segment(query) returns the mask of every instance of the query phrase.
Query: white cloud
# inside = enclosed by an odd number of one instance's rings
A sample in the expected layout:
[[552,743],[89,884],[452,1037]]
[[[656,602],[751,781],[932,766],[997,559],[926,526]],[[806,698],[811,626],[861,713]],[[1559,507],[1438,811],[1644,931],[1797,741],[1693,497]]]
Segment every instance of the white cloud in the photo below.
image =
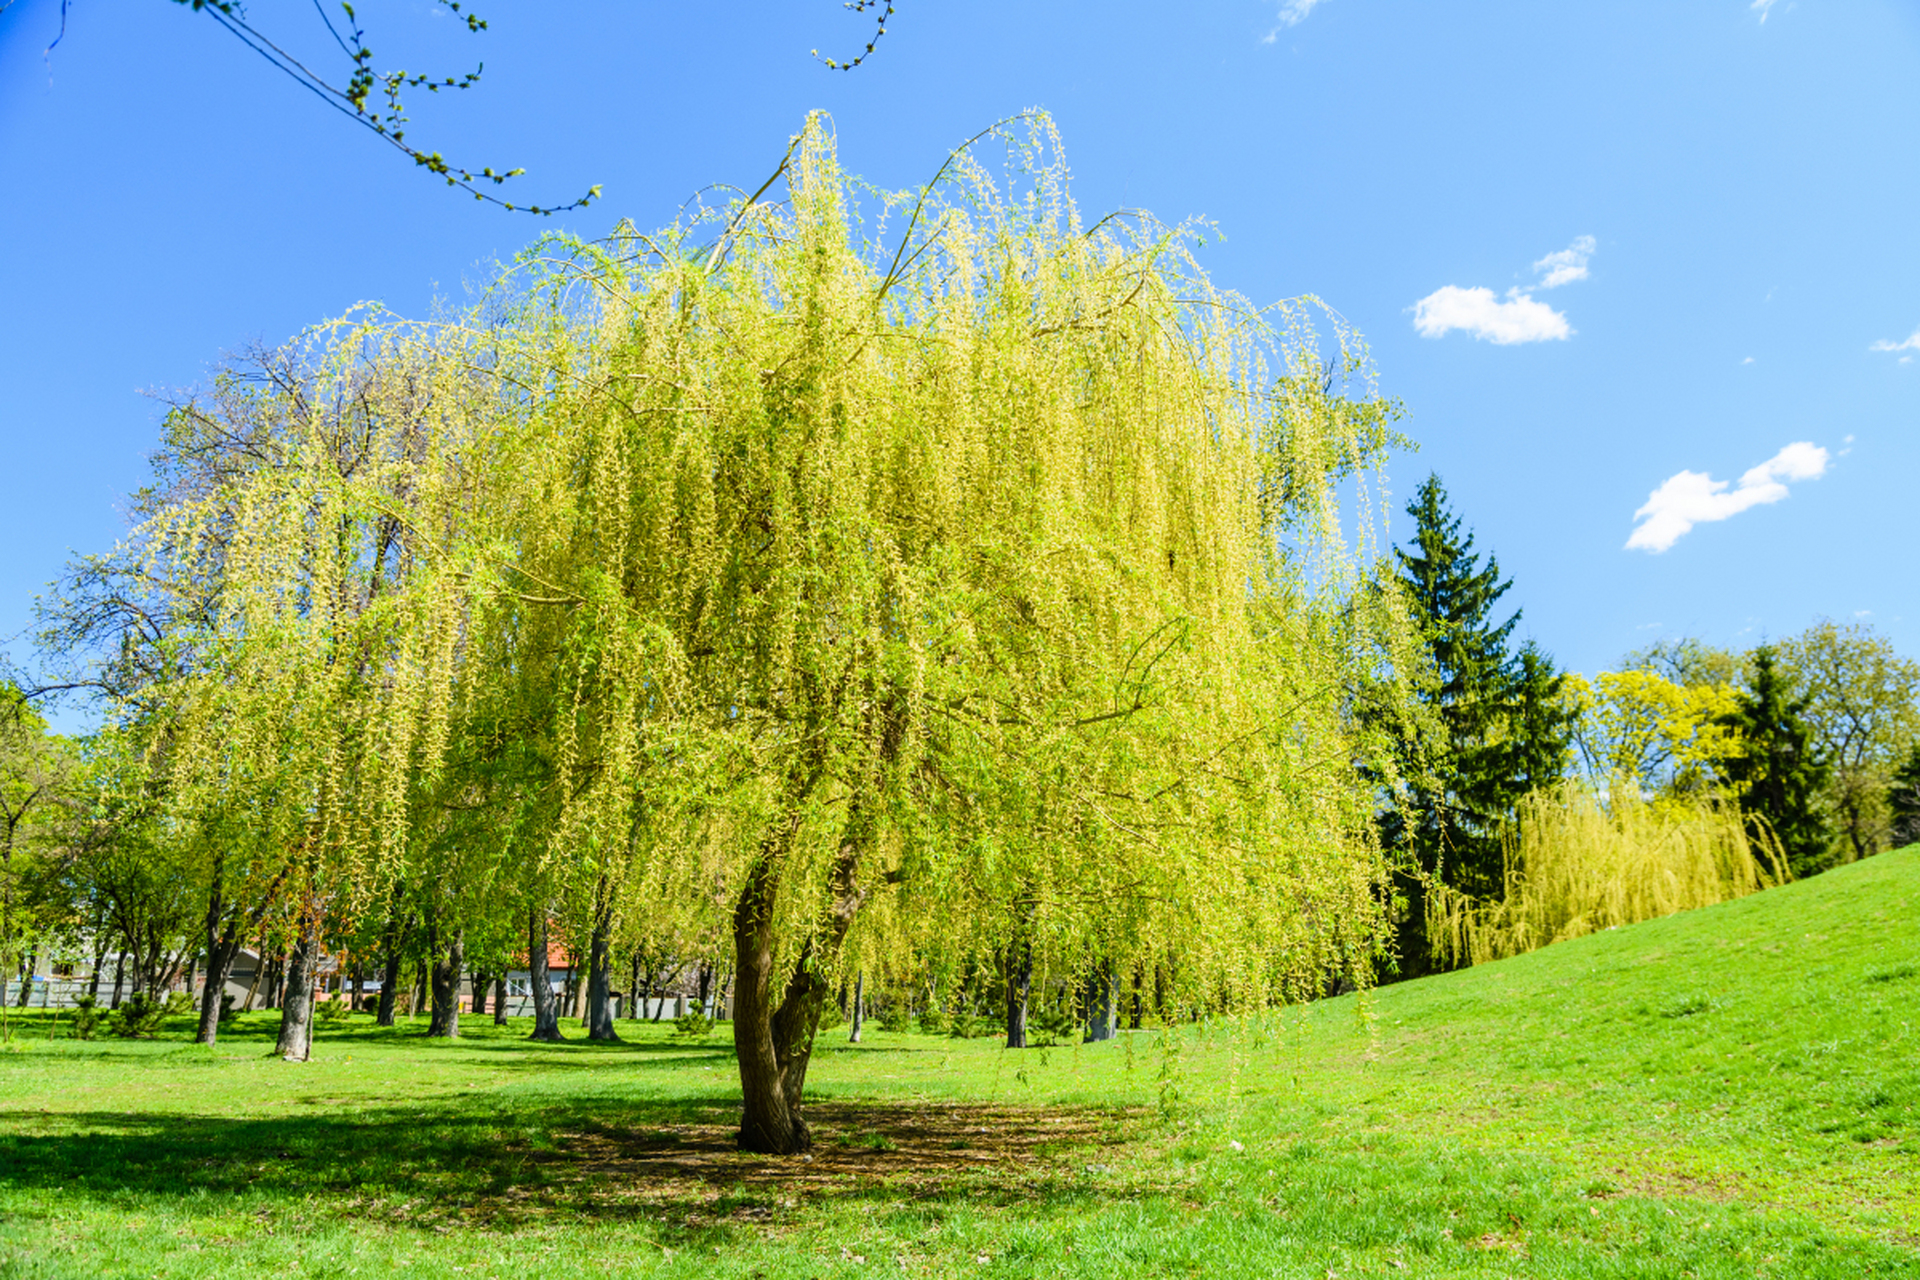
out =
[[1596,239],[1589,234],[1575,238],[1568,248],[1547,255],[1533,264],[1534,272],[1544,274],[1537,287],[1546,290],[1589,277],[1588,261],[1596,249]]
[[1883,339],[1876,341],[1870,345],[1869,350],[1875,352],[1893,352],[1909,350],[1920,350],[1920,327],[1906,339],[1897,342]]
[[1646,504],[1634,513],[1637,524],[1626,544],[1626,549],[1638,549],[1657,554],[1665,551],[1697,524],[1723,520],[1755,506],[1773,503],[1788,497],[1787,481],[1813,480],[1824,473],[1830,456],[1827,450],[1807,442],[1795,442],[1780,450],[1775,456],[1745,472],[1736,485],[1712,479],[1711,475],[1682,470],[1652,492]]
[[1778,0],[1752,0],[1750,10],[1759,12],[1761,24],[1765,22],[1771,9]]
[[1464,288],[1448,285],[1419,300],[1413,307],[1415,328],[1423,337],[1438,338],[1457,328],[1499,345],[1565,339],[1573,332],[1563,314],[1517,290],[1510,291],[1506,301],[1498,300],[1488,287]]
[[1277,24],[1263,39],[1263,43],[1275,43],[1282,29],[1297,25],[1306,19],[1322,0],[1284,0],[1277,15]]

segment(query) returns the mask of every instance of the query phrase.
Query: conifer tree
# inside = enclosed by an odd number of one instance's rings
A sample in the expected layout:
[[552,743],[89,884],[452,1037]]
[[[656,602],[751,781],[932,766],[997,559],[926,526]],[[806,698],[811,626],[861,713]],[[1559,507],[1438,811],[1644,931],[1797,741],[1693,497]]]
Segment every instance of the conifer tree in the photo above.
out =
[[1920,744],[1915,744],[1905,761],[1895,769],[1889,790],[1889,801],[1891,816],[1892,847],[1899,848],[1920,842]]
[[1399,928],[1400,968],[1408,976],[1424,971],[1428,963],[1423,923],[1426,880],[1436,876],[1454,889],[1480,897],[1498,895],[1503,883],[1502,833],[1524,795],[1561,777],[1571,740],[1572,716],[1561,700],[1563,680],[1547,655],[1530,642],[1514,655],[1507,646],[1521,613],[1496,621],[1495,608],[1510,586],[1490,552],[1482,564],[1471,533],[1450,509],[1440,477],[1430,474],[1406,509],[1417,521],[1411,549],[1396,549],[1398,576],[1429,663],[1418,693],[1424,714],[1401,728],[1405,793],[1383,819],[1384,836],[1402,855],[1398,887],[1406,902]]
[[1769,829],[1785,853],[1792,871],[1797,877],[1824,869],[1831,835],[1817,802],[1827,776],[1827,767],[1814,750],[1805,717],[1807,698],[1796,698],[1778,669],[1775,649],[1765,644],[1751,652],[1749,688],[1740,693],[1736,709],[1721,718],[1721,723],[1744,745],[1721,767],[1738,794],[1751,827]]

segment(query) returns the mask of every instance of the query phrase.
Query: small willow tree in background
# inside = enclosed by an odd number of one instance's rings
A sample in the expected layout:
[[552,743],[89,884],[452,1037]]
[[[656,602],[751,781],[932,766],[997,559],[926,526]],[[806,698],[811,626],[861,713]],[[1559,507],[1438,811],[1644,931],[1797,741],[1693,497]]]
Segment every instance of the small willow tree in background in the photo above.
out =
[[1383,938],[1383,875],[1348,697],[1401,634],[1358,572],[1375,544],[1342,539],[1335,485],[1367,471],[1392,438],[1360,348],[1333,318],[1305,304],[1261,312],[1209,283],[1191,255],[1194,232],[1138,218],[1081,223],[1047,122],[1012,140],[997,178],[965,148],[917,198],[882,201],[908,221],[891,252],[862,240],[858,194],[816,118],[758,197],[649,237],[625,227],[599,246],[550,239],[521,259],[470,317],[426,328],[369,316],[319,333],[297,376],[265,383],[239,413],[271,447],[161,507],[141,533],[152,579],[186,582],[209,602],[180,633],[194,657],[164,692],[180,819],[210,832],[238,804],[272,834],[308,955],[324,920],[385,911],[396,886],[513,882],[537,940],[556,912],[587,946],[603,996],[610,938],[729,937],[745,1148],[787,1154],[809,1145],[801,1101],[822,1003],[853,964],[878,974],[972,959],[1072,981],[1133,966],[1155,971],[1170,1003],[1191,1012],[1255,1006],[1310,994],[1336,973],[1364,985]]
[[1478,964],[1616,927],[1739,898],[1789,880],[1786,857],[1762,828],[1756,841],[1735,802],[1699,792],[1651,801],[1643,798],[1634,778],[1618,778],[1604,799],[1589,786],[1573,783],[1527,797],[1508,835],[1504,898],[1487,903],[1440,886],[1428,903],[1428,930],[1437,960],[1450,964]]

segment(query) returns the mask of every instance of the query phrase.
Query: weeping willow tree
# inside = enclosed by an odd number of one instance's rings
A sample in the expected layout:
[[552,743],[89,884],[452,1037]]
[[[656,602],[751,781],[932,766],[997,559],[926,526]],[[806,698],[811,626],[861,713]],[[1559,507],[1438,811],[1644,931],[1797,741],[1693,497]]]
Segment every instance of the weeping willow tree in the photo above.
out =
[[1507,834],[1503,897],[1487,903],[1440,885],[1428,902],[1428,930],[1436,960],[1450,964],[1479,964],[1616,927],[1731,900],[1784,883],[1790,878],[1786,857],[1767,831],[1751,836],[1737,805],[1719,796],[1695,794],[1650,801],[1644,798],[1633,775],[1620,775],[1604,798],[1589,786],[1573,784],[1531,795],[1521,805],[1518,821]]
[[1373,545],[1342,537],[1336,485],[1366,472],[1392,438],[1357,341],[1308,303],[1261,311],[1210,283],[1193,258],[1196,230],[1137,217],[1081,222],[1047,122],[1010,141],[998,176],[963,148],[924,193],[881,203],[905,230],[867,240],[859,194],[815,119],[758,196],[650,236],[627,226],[599,246],[552,239],[526,254],[470,316],[427,328],[366,316],[317,334],[297,377],[262,387],[240,416],[257,425],[253,461],[165,506],[141,533],[155,578],[189,583],[208,600],[180,640],[195,654],[166,692],[181,813],[205,826],[241,802],[263,815],[311,953],[324,913],[364,909],[395,885],[479,874],[517,878],[537,953],[550,918],[584,940],[604,995],[607,941],[719,933],[731,942],[744,1148],[783,1154],[805,1149],[804,1085],[823,1002],[844,973],[990,960],[1066,980],[1142,967],[1183,1010],[1221,1010],[1301,996],[1337,974],[1364,985],[1382,941],[1382,870],[1348,697],[1375,673],[1384,623],[1357,579]]

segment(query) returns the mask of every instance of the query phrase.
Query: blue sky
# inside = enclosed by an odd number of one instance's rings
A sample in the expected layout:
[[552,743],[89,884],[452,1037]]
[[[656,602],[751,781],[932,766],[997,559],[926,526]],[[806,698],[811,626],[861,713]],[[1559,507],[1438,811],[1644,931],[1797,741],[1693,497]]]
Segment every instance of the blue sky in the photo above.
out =
[[[1919,465],[1920,295],[1920,7],[1907,2],[1401,3],[1367,0],[1050,4],[906,0],[866,66],[835,74],[808,57],[855,50],[870,29],[831,0],[706,5],[482,0],[490,30],[472,37],[425,0],[366,0],[359,8],[379,65],[458,72],[485,58],[479,89],[417,102],[411,137],[464,163],[526,166],[525,198],[561,202],[598,182],[605,198],[556,224],[592,237],[622,216],[660,226],[708,182],[759,185],[810,108],[831,112],[848,166],[890,188],[925,181],[956,142],[1023,107],[1050,109],[1063,132],[1083,211],[1142,206],[1165,218],[1210,217],[1226,235],[1203,258],[1216,280],[1261,301],[1315,293],[1360,328],[1420,450],[1391,464],[1395,512],[1430,468],[1510,576],[1528,633],[1570,667],[1591,672],[1655,638],[1689,635],[1737,646],[1797,631],[1819,616],[1872,621],[1909,653],[1920,649],[1912,492]],[[452,194],[271,70],[206,19],[166,0],[76,0],[58,48],[59,0],[15,0],[0,28],[0,638],[29,625],[31,600],[72,552],[105,549],[123,532],[120,497],[141,482],[159,414],[140,389],[190,386],[227,351],[288,336],[363,299],[422,316],[530,240],[544,225]],[[312,5],[254,0],[252,22],[324,58]]]

